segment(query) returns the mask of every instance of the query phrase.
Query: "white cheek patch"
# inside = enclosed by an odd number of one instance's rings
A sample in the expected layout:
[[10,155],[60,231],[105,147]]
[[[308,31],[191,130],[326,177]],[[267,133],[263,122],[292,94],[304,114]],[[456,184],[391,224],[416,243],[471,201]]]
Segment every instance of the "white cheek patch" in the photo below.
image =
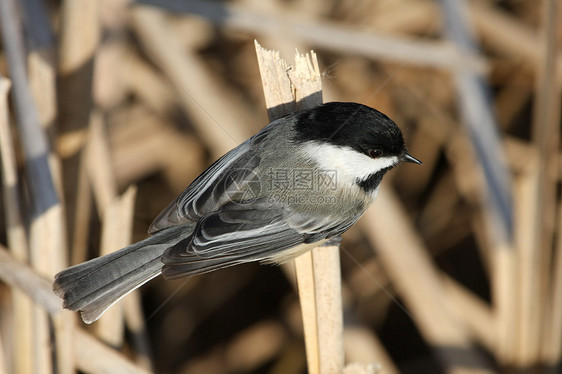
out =
[[327,170],[335,170],[337,173],[338,182],[342,182],[351,184],[355,184],[357,179],[362,180],[379,171],[396,165],[399,161],[398,156],[382,157],[373,159],[350,148],[324,143],[314,141],[303,144],[303,148],[308,157],[317,162],[322,169]]

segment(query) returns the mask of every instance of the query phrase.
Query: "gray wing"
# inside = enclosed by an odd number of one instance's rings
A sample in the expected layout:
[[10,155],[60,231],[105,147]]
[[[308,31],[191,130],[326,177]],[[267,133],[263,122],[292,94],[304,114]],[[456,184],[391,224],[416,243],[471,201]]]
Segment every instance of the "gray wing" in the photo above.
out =
[[202,217],[211,212],[218,210],[222,205],[239,197],[236,193],[246,188],[254,181],[256,174],[252,172],[260,162],[259,145],[268,137],[273,127],[283,125],[275,121],[265,127],[252,137],[220,158],[195,179],[168,207],[163,210],[153,222],[148,230],[150,234],[168,227],[190,222],[196,222]]
[[201,174],[166,208],[161,212],[148,229],[150,234],[169,227],[189,222],[196,222],[206,214],[216,210],[231,199],[239,189],[253,178],[252,170],[259,164],[259,157],[251,147],[252,143],[250,139],[227,153],[214,163]]
[[347,222],[335,222],[325,217],[317,218],[288,210],[283,204],[259,199],[245,204],[230,203],[224,206],[218,211],[209,214],[200,219],[191,237],[168,249],[161,258],[164,263],[163,273],[166,278],[173,278],[202,273],[246,262],[257,261],[272,261],[281,253],[303,244],[310,244],[341,233],[347,229],[354,221]]

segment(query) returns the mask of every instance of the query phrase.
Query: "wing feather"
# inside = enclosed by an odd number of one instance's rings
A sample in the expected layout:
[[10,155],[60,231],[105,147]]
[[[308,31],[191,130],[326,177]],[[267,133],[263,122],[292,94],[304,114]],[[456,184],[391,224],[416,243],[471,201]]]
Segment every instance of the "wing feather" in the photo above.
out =
[[249,140],[224,155],[201,174],[171,203],[157,217],[152,223],[149,229],[150,235],[165,228],[189,222],[196,222],[204,215],[217,209],[228,200],[230,195],[226,194],[227,190],[241,186],[235,182],[244,181],[247,171],[252,170],[259,161],[258,157],[251,152]]
[[201,273],[246,262],[256,261],[273,262],[277,259],[284,258],[283,253],[287,253],[300,246],[321,241],[331,236],[340,234],[355,221],[337,222],[324,217],[316,219],[309,215],[292,211],[284,204],[259,199],[246,203],[231,203],[224,206],[218,211],[208,214],[200,219],[192,235],[187,239],[166,250],[162,258],[164,264],[163,273],[166,278],[172,278]]
[[227,153],[214,163],[201,174],[166,208],[158,216],[149,227],[149,233],[152,234],[165,228],[188,222],[196,222],[205,215],[217,210],[224,204],[236,197],[236,193],[245,188],[253,181],[252,171],[259,165],[260,160],[257,148],[269,135],[278,122],[274,121],[252,137]]

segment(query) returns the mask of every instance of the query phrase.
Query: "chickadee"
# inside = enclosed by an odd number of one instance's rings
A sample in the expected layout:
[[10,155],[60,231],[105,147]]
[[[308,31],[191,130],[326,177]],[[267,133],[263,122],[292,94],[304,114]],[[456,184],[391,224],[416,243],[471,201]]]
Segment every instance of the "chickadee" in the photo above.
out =
[[150,237],[115,252],[66,269],[55,276],[54,292],[63,299],[65,308],[82,312],[83,322],[90,323],[96,320],[115,302],[161,273],[167,279],[189,276],[248,262],[281,263],[297,256],[344,232],[355,223],[375,198],[382,178],[386,172],[401,162],[422,163],[407,152],[401,132],[392,120],[382,113],[363,104],[332,102],[310,109],[295,112],[272,122],[252,137],[220,158],[200,175],[155,219],[149,229]]

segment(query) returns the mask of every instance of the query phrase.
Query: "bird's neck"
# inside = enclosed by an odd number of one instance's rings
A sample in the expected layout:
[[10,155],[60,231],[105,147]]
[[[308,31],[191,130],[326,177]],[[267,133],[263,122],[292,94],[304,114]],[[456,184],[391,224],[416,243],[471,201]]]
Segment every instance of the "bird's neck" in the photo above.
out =
[[388,167],[378,171],[370,175],[363,179],[357,178],[356,183],[366,194],[371,195],[373,198],[376,197],[377,192],[383,177],[386,172],[392,168]]

